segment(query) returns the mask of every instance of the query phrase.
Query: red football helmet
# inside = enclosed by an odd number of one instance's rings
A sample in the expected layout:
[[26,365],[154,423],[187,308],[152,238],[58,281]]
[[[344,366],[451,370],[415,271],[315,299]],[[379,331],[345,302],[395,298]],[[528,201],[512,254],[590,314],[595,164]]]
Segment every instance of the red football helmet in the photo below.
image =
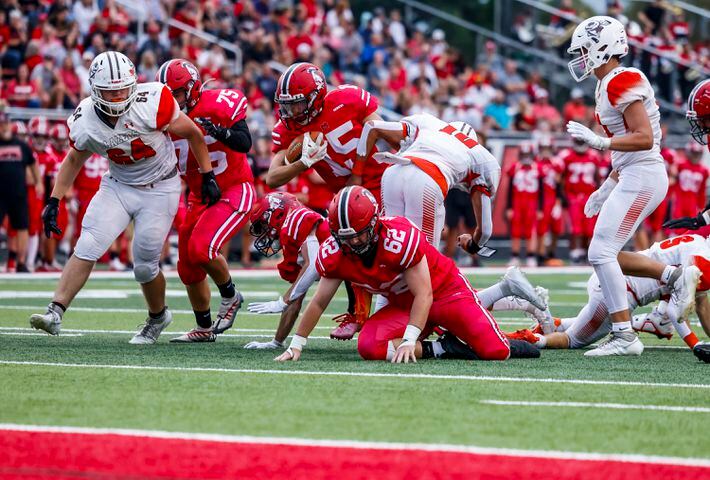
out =
[[65,123],[59,123],[54,125],[50,128],[49,135],[51,139],[53,146],[60,152],[65,152],[69,146],[68,142],[69,136],[69,129]]
[[536,153],[535,145],[531,142],[526,141],[520,145],[519,156],[519,161],[524,162],[532,162],[533,158]]
[[336,240],[346,253],[350,252],[360,255],[368,253],[375,244],[377,237],[377,227],[379,223],[379,209],[377,201],[370,191],[360,186],[347,186],[340,191],[331,202],[328,211],[328,220],[331,233]]
[[[200,98],[203,85],[201,79],[198,69],[194,65],[188,61],[183,59],[174,59],[166,62],[161,66],[156,74],[156,81],[165,84],[171,90],[183,112],[187,112],[196,106]],[[176,94],[184,92],[184,101],[182,98],[178,99]]]
[[36,150],[41,151],[45,149],[49,139],[50,125],[48,121],[45,117],[39,116],[38,117],[34,117],[29,121],[28,126],[31,142],[31,144]]
[[255,249],[263,255],[269,257],[277,253],[281,248],[279,240],[279,233],[284,223],[289,212],[302,205],[293,194],[282,192],[272,192],[257,201],[252,210],[250,216],[251,225],[250,228],[250,234],[256,238],[254,245]]
[[690,133],[697,142],[703,145],[708,145],[707,137],[710,133],[710,79],[706,79],[695,86],[688,99],[686,117],[690,123],[691,129]]
[[279,78],[275,95],[275,102],[279,105],[278,113],[280,118],[288,128],[294,129],[298,125],[307,125],[322,111],[327,90],[325,75],[318,67],[310,63],[297,63],[290,66]]
[[26,141],[28,135],[28,131],[27,126],[24,122],[20,121],[13,122],[11,127],[13,135],[19,138],[24,141]]

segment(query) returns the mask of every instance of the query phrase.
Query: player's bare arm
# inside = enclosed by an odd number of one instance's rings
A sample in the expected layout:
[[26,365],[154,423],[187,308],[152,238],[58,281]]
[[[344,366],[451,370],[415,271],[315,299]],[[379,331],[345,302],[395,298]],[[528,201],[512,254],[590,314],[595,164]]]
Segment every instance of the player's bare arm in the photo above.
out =
[[303,349],[305,347],[307,338],[316,326],[320,318],[334,296],[343,280],[338,279],[322,278],[313,297],[307,306],[302,316],[298,326],[296,334],[292,339],[290,346],[284,353],[275,358],[276,361],[296,361],[299,359]]
[[401,135],[402,125],[398,122],[386,122],[376,113],[374,112],[363,119],[363,130],[356,149],[356,157],[352,175],[348,181],[348,185],[362,185],[362,175],[364,171],[365,163],[377,140],[381,138],[386,140],[392,148],[399,150],[399,142],[405,138]]
[[404,278],[414,298],[410,312],[410,318],[402,340],[393,342],[396,346],[396,351],[391,363],[409,363],[410,360],[416,363],[416,357],[421,355],[421,347],[417,342],[418,338],[425,326],[433,300],[433,292],[427,258],[423,256],[421,261],[414,266],[404,271]]
[[288,164],[286,161],[287,150],[282,150],[277,152],[272,159],[269,169],[266,175],[266,184],[271,188],[276,188],[285,184],[309,168],[305,163],[298,161]]
[[[52,191],[51,196],[59,200],[63,198],[71,187],[75,179],[87,159],[91,156],[91,152],[87,151],[80,151],[73,148],[70,149],[61,165],[55,181],[54,187]],[[37,179],[40,179],[39,171],[37,170],[35,174]]]

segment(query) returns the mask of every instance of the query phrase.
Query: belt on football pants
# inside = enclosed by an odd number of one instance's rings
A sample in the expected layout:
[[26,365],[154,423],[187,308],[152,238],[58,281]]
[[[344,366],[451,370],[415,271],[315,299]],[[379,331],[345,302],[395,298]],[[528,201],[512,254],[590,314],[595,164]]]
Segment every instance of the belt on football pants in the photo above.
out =
[[410,156],[406,155],[403,157],[411,160],[413,164],[419,168],[434,180],[441,190],[444,198],[446,198],[448,191],[448,184],[445,177],[437,165],[430,161],[420,157]]
[[[126,184],[133,187],[146,188],[153,188],[160,182],[175,177],[178,173],[178,169],[176,165],[170,172],[163,177],[156,181],[152,183],[140,185],[136,185]],[[111,176],[110,174],[108,178],[118,183],[123,183]]]

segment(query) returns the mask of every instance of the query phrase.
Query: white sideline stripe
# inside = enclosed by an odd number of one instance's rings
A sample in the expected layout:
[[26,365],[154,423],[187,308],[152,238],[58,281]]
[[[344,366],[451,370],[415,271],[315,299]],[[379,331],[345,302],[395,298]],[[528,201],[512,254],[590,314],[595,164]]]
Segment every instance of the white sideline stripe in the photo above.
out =
[[647,410],[677,412],[710,413],[710,407],[678,406],[648,405],[621,404],[615,403],[597,403],[575,402],[547,402],[525,401],[486,400],[481,400],[480,403],[485,404],[508,406],[544,406],[559,407],[582,408],[616,409],[637,410]]
[[[95,289],[87,288],[79,291],[76,298],[85,299],[125,299],[131,296],[143,296],[141,289]],[[41,291],[19,290],[0,290],[0,299],[30,298],[51,299],[54,292],[49,290]],[[247,291],[241,290],[240,292],[246,297],[256,297],[271,298],[280,296],[278,291]],[[187,298],[186,290],[181,290],[167,289],[165,295],[169,298]],[[211,297],[220,297],[219,292],[215,291],[211,292]]]
[[[594,272],[591,267],[568,266],[566,267],[524,267],[524,272],[529,275],[576,275],[583,274],[590,275]],[[280,278],[279,274],[277,269],[240,269],[230,271],[232,278]],[[0,273],[0,280],[54,279],[58,279],[62,272],[37,272],[33,273]],[[500,267],[463,267],[458,270],[465,275],[503,275],[508,267],[502,266]],[[105,279],[134,279],[133,272],[92,271],[90,278]],[[177,270],[163,271],[165,278],[178,278]]]
[[[123,335],[130,334],[135,334],[136,330],[106,330],[92,329],[88,330],[78,329],[62,329],[59,337],[83,336],[83,334],[119,334]],[[274,329],[266,329],[262,330],[256,329],[241,329],[236,331],[249,332],[270,332],[270,334],[237,334],[225,333],[218,335],[221,336],[239,338],[256,338],[254,337],[274,338]],[[25,335],[48,336],[48,334],[40,332],[34,333],[35,329],[16,327],[0,327],[0,334],[7,335]],[[168,332],[164,331],[161,336],[179,336],[187,333],[187,331]],[[330,336],[310,336],[307,338],[318,340],[326,339],[330,340]]]
[[561,451],[549,450],[530,450],[448,444],[406,443],[373,441],[317,439],[286,437],[269,437],[199,433],[175,432],[148,430],[103,428],[9,424],[0,424],[0,430],[9,431],[39,432],[94,435],[117,435],[135,437],[190,440],[232,443],[247,443],[254,444],[304,446],[340,448],[394,450],[463,453],[477,455],[490,455],[578,460],[593,461],[611,461],[635,463],[646,463],[702,467],[710,467],[710,460],[701,458],[660,456],[651,455]]
[[[47,333],[33,332],[11,331],[0,331],[0,335],[28,336],[47,336]],[[61,336],[75,337],[79,337],[84,335],[80,333],[71,333],[69,334],[64,334]]]
[[406,374],[366,372],[287,370],[259,369],[237,369],[206,367],[178,367],[160,366],[126,365],[79,364],[50,362],[0,360],[0,365],[37,366],[108,369],[145,370],[189,372],[204,372],[258,374],[290,375],[380,378],[440,380],[490,381],[505,382],[536,383],[552,383],[586,385],[600,385],[698,389],[710,389],[710,384],[661,383],[623,381],[552,378],[515,377],[493,376],[458,375],[426,374]]

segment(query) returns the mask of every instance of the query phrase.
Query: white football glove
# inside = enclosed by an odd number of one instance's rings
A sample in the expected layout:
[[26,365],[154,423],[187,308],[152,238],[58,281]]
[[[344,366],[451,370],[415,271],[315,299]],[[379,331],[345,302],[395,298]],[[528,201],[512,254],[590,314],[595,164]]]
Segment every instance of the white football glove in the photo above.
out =
[[573,138],[581,140],[597,150],[606,150],[610,147],[611,139],[609,138],[605,138],[595,134],[592,130],[577,122],[571,121],[567,123],[567,131]]
[[323,139],[323,135],[321,131],[315,140],[311,139],[310,134],[306,132],[303,136],[302,152],[300,160],[303,164],[310,168],[311,166],[325,158],[327,151],[327,142]]
[[263,342],[253,341],[248,343],[243,347],[246,349],[250,349],[265,350],[281,348],[285,345],[282,343],[274,339],[270,340],[272,341],[267,342]]
[[251,313],[262,314],[277,313],[281,313],[287,306],[287,305],[280,296],[277,300],[265,302],[255,302],[248,304],[247,310]]
[[411,164],[411,160],[393,153],[387,152],[378,152],[373,155],[373,158],[379,163],[383,163],[393,165],[407,165]]
[[610,178],[607,178],[600,188],[591,194],[586,203],[584,209],[585,217],[591,218],[598,214],[604,203],[616,186],[618,182]]

